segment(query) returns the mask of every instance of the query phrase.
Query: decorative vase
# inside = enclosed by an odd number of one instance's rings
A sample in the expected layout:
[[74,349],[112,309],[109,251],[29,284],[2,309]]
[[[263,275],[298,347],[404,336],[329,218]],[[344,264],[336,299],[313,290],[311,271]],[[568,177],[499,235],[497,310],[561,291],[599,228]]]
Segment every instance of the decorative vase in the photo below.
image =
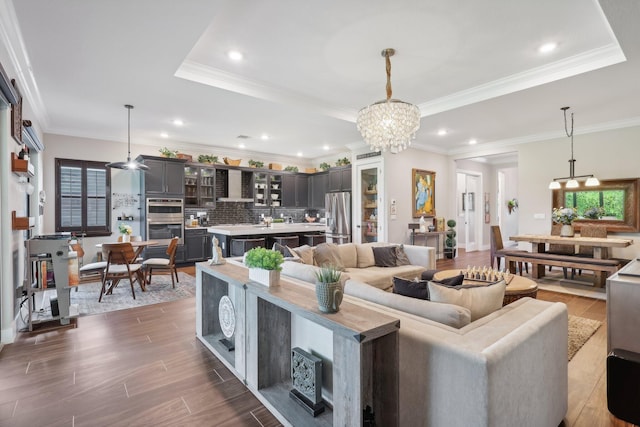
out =
[[264,285],[270,287],[279,285],[280,277],[280,270],[267,270],[259,268],[249,268],[249,279],[256,282]]
[[560,231],[560,236],[563,237],[573,237],[574,235],[574,229],[572,225],[570,224],[563,224]]
[[334,313],[338,311],[343,298],[343,291],[340,282],[329,283],[317,282],[316,285],[316,294],[320,311],[326,313]]
[[128,234],[122,234],[122,242],[130,242],[130,235]]

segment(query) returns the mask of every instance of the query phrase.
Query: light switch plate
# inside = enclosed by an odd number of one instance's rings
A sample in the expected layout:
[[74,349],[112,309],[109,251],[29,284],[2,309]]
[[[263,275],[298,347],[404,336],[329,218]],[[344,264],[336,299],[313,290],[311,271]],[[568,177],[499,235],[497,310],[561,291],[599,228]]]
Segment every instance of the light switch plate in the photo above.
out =
[[547,216],[543,213],[537,213],[535,214],[534,215],[534,219],[545,219],[545,216]]

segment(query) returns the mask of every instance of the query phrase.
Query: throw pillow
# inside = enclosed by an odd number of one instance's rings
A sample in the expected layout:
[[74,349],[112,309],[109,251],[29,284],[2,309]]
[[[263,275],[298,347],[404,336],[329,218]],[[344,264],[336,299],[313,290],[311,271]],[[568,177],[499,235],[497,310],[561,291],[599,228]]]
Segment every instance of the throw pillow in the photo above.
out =
[[394,293],[408,297],[416,298],[425,300],[429,300],[428,281],[415,281],[409,280],[399,277],[393,276],[393,293]]
[[301,259],[304,264],[313,265],[313,253],[314,249],[308,245],[304,245],[297,248],[289,248],[295,255]]
[[439,271],[437,270],[425,270],[421,275],[421,279],[424,280],[432,280],[434,275]]
[[344,266],[341,260],[338,245],[333,243],[321,243],[315,247],[313,258],[315,264],[320,267],[329,265],[333,266],[337,269],[342,271],[344,270]]
[[458,305],[470,309],[472,322],[493,312],[501,308],[506,288],[506,282],[502,280],[496,283],[484,286],[470,286],[450,287],[442,285],[432,281],[428,282],[428,287],[430,300],[436,302],[440,302]]
[[396,254],[397,260],[396,264],[397,266],[410,265],[411,263],[408,257],[405,252],[403,243],[402,245],[397,246],[396,249]]
[[274,244],[272,248],[272,250],[280,252],[285,258],[291,257],[293,256],[291,252],[287,246],[282,245],[277,242],[274,242]]
[[463,285],[464,278],[464,274],[459,274],[461,275],[458,275],[442,279],[437,281],[433,280],[435,282],[446,286],[453,287],[457,287]]
[[373,245],[369,243],[364,244],[356,244],[357,260],[357,268],[365,268],[375,266],[375,260],[373,252]]
[[375,262],[375,266],[382,267],[395,267],[397,264],[396,246],[388,246],[386,247],[373,247],[373,251]]
[[343,244],[337,245],[339,257],[344,268],[357,268],[358,261],[357,256],[356,244],[352,243]]

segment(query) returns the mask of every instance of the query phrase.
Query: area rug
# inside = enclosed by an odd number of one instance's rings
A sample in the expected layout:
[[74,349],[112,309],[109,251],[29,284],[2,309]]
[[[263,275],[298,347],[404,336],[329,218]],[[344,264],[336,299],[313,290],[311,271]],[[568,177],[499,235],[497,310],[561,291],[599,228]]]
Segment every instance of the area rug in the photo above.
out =
[[602,324],[602,322],[596,320],[570,315],[568,317],[568,362],[572,359],[579,349],[583,346]]
[[[172,288],[171,277],[167,275],[154,275],[150,285],[147,285],[146,292],[142,292],[138,283],[134,284],[136,299],[133,299],[130,285],[128,280],[122,280],[114,290],[112,294],[103,296],[102,302],[98,302],[101,286],[100,282],[82,284],[78,286],[77,291],[71,288],[70,295],[70,301],[71,305],[77,304],[79,316],[91,315],[160,303],[172,301],[195,296],[195,277],[179,271],[178,275],[179,281],[174,289]],[[41,312],[34,312],[34,319],[45,321],[51,316],[49,307]]]

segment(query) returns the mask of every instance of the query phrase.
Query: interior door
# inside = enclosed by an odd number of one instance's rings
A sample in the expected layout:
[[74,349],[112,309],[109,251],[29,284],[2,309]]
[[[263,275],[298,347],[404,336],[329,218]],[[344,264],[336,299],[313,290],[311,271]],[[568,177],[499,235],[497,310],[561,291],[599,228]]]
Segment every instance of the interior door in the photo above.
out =
[[458,172],[457,174],[458,192],[458,207],[459,217],[462,223],[458,225],[458,242],[460,246],[464,245],[465,251],[468,252],[479,250],[480,235],[482,223],[478,218],[483,206],[482,190],[480,176],[468,173]]
[[355,164],[356,182],[356,186],[353,192],[353,222],[355,226],[353,233],[353,241],[357,243],[386,241],[384,222],[380,220],[384,217],[384,207],[382,169],[382,163],[380,158],[376,160]]

